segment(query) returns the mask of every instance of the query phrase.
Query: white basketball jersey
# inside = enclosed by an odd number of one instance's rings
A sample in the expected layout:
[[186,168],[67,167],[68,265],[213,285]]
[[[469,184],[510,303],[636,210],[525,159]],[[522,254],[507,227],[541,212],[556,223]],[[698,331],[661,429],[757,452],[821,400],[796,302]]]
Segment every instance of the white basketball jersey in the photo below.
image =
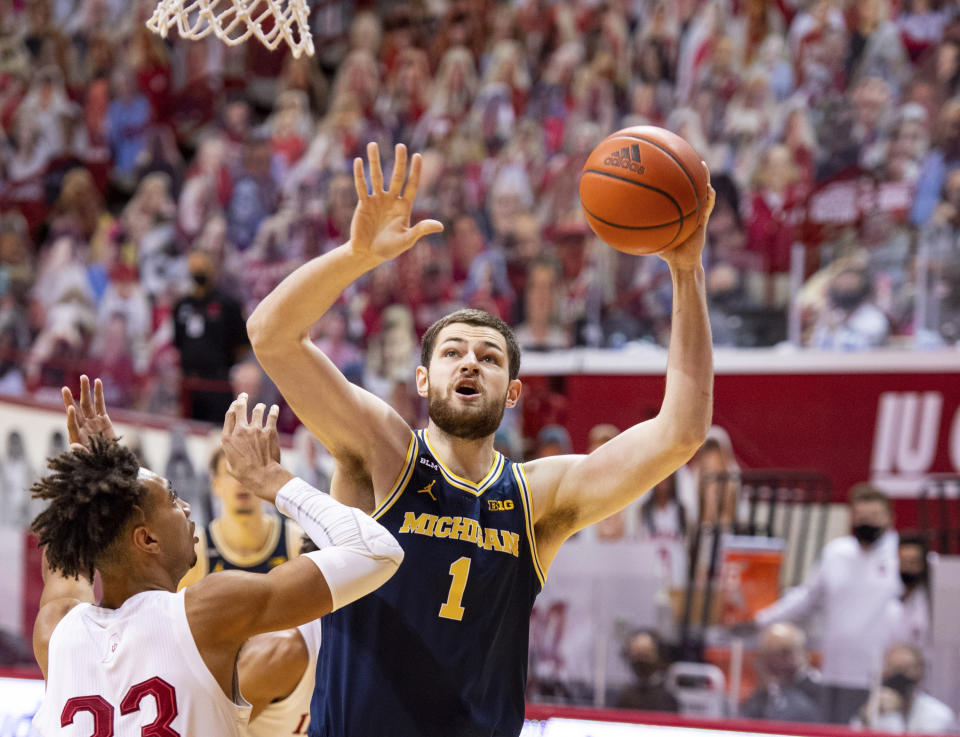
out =
[[71,737],[215,737],[239,737],[249,715],[249,705],[237,694],[236,703],[227,697],[204,663],[194,641],[186,616],[184,591],[175,594],[163,591],[146,591],[129,598],[116,611],[87,604],[76,605],[56,626],[50,639],[45,695],[33,723],[41,735]]
[[309,724],[310,705],[314,687],[316,666],[321,638],[321,620],[317,619],[298,628],[306,644],[309,661],[302,677],[296,687],[287,698],[271,704],[262,711],[247,725],[246,732],[247,737],[285,737],[289,735],[306,735]]

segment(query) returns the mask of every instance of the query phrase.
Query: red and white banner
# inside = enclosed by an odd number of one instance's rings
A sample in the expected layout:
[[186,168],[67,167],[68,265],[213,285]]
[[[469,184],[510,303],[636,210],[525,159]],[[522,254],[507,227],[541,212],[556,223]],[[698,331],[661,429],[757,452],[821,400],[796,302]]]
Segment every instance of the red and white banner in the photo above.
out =
[[[774,351],[716,352],[714,422],[730,434],[735,455],[745,469],[774,468],[819,470],[832,479],[835,501],[844,501],[852,484],[871,479],[894,497],[916,498],[929,474],[960,474],[960,350],[924,354],[889,351],[859,354],[821,354],[810,352],[779,354]],[[524,433],[534,436],[544,422],[558,422],[568,429],[576,451],[584,452],[590,428],[599,423],[612,423],[624,429],[657,413],[664,391],[665,352],[636,351],[525,355],[522,377],[527,403],[524,408]]]

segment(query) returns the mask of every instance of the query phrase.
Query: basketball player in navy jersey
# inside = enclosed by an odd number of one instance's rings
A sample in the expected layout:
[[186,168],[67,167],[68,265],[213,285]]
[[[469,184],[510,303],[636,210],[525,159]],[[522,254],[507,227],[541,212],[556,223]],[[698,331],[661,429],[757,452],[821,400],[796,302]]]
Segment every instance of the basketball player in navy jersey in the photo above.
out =
[[222,512],[206,526],[198,530],[197,563],[179,583],[180,588],[193,584],[209,573],[225,570],[242,570],[255,573],[265,573],[296,556],[302,532],[293,521],[265,511],[261,500],[253,493],[245,488],[228,472],[226,458],[222,448],[218,447],[211,457],[209,466],[211,491],[220,501]]
[[712,416],[712,351],[701,260],[706,221],[713,204],[712,188],[701,225],[687,241],[663,256],[672,274],[674,302],[665,394],[659,415],[632,427],[588,455],[555,456],[524,464],[514,463],[494,450],[494,435],[505,409],[515,407],[520,395],[519,348],[508,325],[479,310],[461,310],[438,321],[425,333],[416,380],[418,393],[429,401],[429,427],[415,433],[389,405],[348,381],[309,339],[309,329],[360,276],[411,248],[423,236],[443,230],[436,220],[409,224],[421,168],[420,155],[413,155],[409,182],[406,178],[406,148],[397,145],[393,177],[385,190],[377,145],[367,145],[372,193],[359,158],[353,162],[358,201],[347,243],[299,267],[262,301],[247,323],[257,357],[302,421],[330,451],[336,462],[331,494],[368,512],[396,536],[406,554],[399,573],[373,594],[324,619],[309,733],[313,737],[513,737],[523,724],[529,615],[552,559],[569,535],[618,511],[686,462],[705,438]]

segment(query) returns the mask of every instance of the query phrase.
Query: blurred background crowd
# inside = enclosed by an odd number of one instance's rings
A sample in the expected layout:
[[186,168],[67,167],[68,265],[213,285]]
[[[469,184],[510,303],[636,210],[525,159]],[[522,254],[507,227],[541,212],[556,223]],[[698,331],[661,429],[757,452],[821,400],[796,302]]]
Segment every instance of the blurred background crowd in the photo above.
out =
[[[145,28],[154,0],[0,0],[0,396],[51,398],[83,372],[103,379],[108,407],[219,423],[232,395],[245,390],[254,401],[281,401],[250,352],[243,321],[258,301],[298,265],[346,241],[356,197],[350,162],[375,140],[389,170],[393,144],[402,141],[425,158],[415,217],[439,218],[446,230],[362,279],[312,328],[311,337],[349,378],[388,401],[413,427],[422,425],[426,412],[411,383],[421,334],[433,321],[459,306],[480,307],[509,321],[526,351],[668,345],[672,288],[664,262],[621,255],[592,236],[578,204],[578,176],[590,151],[611,131],[631,125],[661,125],[683,135],[708,162],[717,198],[704,258],[715,344],[743,348],[789,344],[839,352],[886,346],[926,349],[960,346],[960,7],[949,0],[420,0],[316,0],[310,3],[316,56],[299,58],[252,43],[230,48],[214,38],[192,43],[160,39]],[[756,686],[740,713],[783,720],[855,722],[888,729],[879,717],[899,712],[905,729],[933,732],[954,730],[953,714],[919,698],[930,638],[926,543],[893,536],[888,499],[866,498],[874,539],[845,535],[842,544],[881,561],[888,576],[881,590],[851,568],[851,587],[862,583],[878,617],[903,624],[895,640],[864,629],[883,680],[842,679],[825,663],[826,687],[854,690],[845,704],[827,702],[804,637],[782,606],[761,622]],[[685,547],[699,526],[735,529],[737,497],[726,485],[739,470],[728,436],[717,429],[692,462],[633,506],[584,533],[591,541],[672,540]],[[683,710],[683,690],[669,675],[670,650],[653,629],[626,635],[622,655],[637,681],[605,703],[654,710]],[[35,513],[23,492],[37,475],[24,450],[26,443],[49,443],[49,456],[64,448],[63,433],[40,439],[11,431],[2,449],[0,524],[23,526]],[[505,418],[498,446],[516,460],[573,450],[550,396],[531,391],[525,401],[537,418],[523,439],[518,419]],[[216,516],[208,475],[187,450],[186,429],[174,425],[168,458],[142,458],[170,478],[204,523]],[[295,474],[323,487],[329,459],[286,407],[280,429],[294,434]],[[537,671],[534,652],[531,696],[577,700]],[[805,586],[829,610],[823,564]],[[590,434],[590,450],[618,433],[618,427],[598,424]],[[852,593],[835,611],[866,610]],[[915,609],[921,629],[907,627]]]
[[398,140],[425,156],[416,215],[441,219],[446,231],[370,274],[313,328],[312,336],[349,377],[388,400],[413,423],[424,413],[409,383],[419,335],[434,319],[459,305],[479,306],[510,321],[526,348],[619,347],[632,342],[667,345],[671,288],[661,260],[623,256],[600,243],[585,226],[578,202],[578,174],[590,150],[613,129],[638,123],[664,126],[686,137],[708,162],[717,194],[706,259],[715,342],[727,346],[770,346],[788,339],[788,315],[797,316],[792,342],[824,349],[853,350],[883,345],[952,346],[960,339],[960,28],[956,3],[933,0],[647,0],[545,2],[317,0],[310,15],[318,54],[300,59],[253,44],[165,41],[145,29],[151,0],[0,0],[0,394],[21,395],[75,382],[78,366],[104,378],[109,405],[216,421],[231,390],[268,398],[272,390],[247,352],[243,318],[296,265],[345,241],[356,196],[349,166],[368,141],[378,141],[388,163]]

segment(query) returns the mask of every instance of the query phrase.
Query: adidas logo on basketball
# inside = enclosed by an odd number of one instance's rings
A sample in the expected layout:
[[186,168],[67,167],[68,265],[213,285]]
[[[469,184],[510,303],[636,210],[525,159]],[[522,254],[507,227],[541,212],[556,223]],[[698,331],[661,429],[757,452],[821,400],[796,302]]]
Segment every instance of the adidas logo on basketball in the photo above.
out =
[[618,150],[611,152],[604,160],[604,165],[623,168],[638,174],[644,174],[645,168],[641,163],[640,149],[639,144],[633,144],[628,147],[623,147]]

